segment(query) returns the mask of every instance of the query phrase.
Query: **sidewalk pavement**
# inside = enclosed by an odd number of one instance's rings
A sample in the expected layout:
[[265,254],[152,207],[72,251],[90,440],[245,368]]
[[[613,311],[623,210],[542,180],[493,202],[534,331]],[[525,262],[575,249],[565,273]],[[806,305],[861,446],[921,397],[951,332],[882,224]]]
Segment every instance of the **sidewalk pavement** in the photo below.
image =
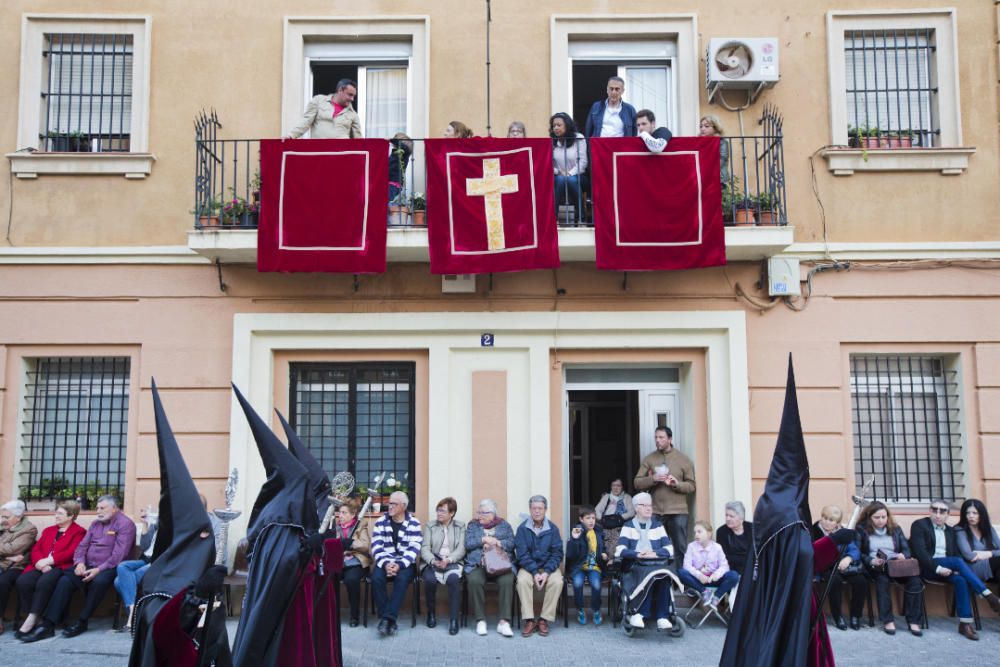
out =
[[[410,630],[408,617],[402,618],[399,633],[393,638],[379,638],[374,626],[343,629],[345,665],[350,666],[443,667],[447,666],[488,665],[495,667],[529,665],[536,667],[588,664],[650,664],[651,651],[660,651],[672,662],[689,666],[718,665],[726,630],[711,621],[700,630],[689,630],[677,640],[654,630],[645,630],[628,639],[620,628],[581,626],[572,621],[568,631],[555,622],[549,637],[502,638],[491,623],[489,636],[479,638],[470,626],[454,637],[447,635],[447,622],[430,631],[422,623]],[[997,663],[1000,652],[1000,618],[984,616],[980,642],[972,642],[958,635],[955,619],[934,618],[922,638],[913,637],[901,629],[894,638],[866,626],[859,631],[830,631],[838,665],[883,667],[890,665],[973,667]],[[129,634],[112,632],[110,619],[96,619],[88,633],[73,639],[55,638],[27,645],[13,639],[10,623],[0,639],[0,664],[21,667],[49,667],[56,663],[71,667],[110,667],[126,665],[131,642]],[[229,621],[230,639],[235,636],[236,620]]]

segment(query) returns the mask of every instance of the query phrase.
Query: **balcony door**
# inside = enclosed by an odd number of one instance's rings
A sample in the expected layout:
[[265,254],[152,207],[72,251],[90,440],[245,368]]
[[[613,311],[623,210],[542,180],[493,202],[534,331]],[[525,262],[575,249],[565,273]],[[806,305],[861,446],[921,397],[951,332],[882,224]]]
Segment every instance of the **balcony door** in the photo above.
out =
[[355,103],[365,138],[390,138],[400,131],[412,136],[410,60],[412,56],[412,44],[408,41],[393,42],[347,43],[340,41],[307,42],[304,50],[305,56],[304,103],[316,94],[332,94],[339,80],[346,78],[358,81],[358,92]]
[[676,57],[676,45],[671,41],[623,39],[614,41],[572,40],[569,45],[571,75],[570,79],[572,107],[571,114],[582,133],[586,116],[593,102],[606,98],[607,80],[616,75],[625,80],[624,100],[638,109],[646,108],[653,111],[658,125],[667,127],[675,131],[678,116],[673,68]]

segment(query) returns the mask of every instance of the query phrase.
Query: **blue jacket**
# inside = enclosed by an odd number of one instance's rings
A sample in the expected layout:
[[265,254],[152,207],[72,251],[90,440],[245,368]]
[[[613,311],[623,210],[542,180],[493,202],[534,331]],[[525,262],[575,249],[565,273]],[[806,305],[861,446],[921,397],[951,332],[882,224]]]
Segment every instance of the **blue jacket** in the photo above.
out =
[[[566,544],[566,570],[567,574],[572,575],[581,570],[586,561],[589,549],[586,534],[585,527],[579,538],[570,538]],[[597,548],[596,557],[598,566],[603,568],[605,561],[601,558],[601,554],[605,553],[605,545],[603,535],[603,531],[599,526],[595,526],[595,532],[597,540]],[[577,524],[582,528],[582,524]]]
[[[600,136],[600,132],[602,128],[604,115],[607,104],[606,99],[594,103],[591,108],[586,120],[585,129],[585,135],[587,138]],[[623,123],[624,136],[628,137],[637,136],[637,130],[636,126],[637,118],[637,110],[631,105],[623,101],[621,101],[622,109],[620,113],[620,117]]]
[[[483,554],[483,547],[482,540],[485,534],[483,527],[478,521],[472,520],[466,527],[465,547],[466,553],[464,571],[470,572],[477,567],[481,566]],[[503,520],[495,527],[495,536],[508,556],[513,560],[515,548],[515,541],[513,529],[507,521]]]
[[530,517],[518,526],[515,537],[516,565],[532,574],[543,572],[550,573],[558,569],[563,559],[563,546],[559,529],[546,518],[542,531],[537,536],[531,527],[532,521]]
[[[635,517],[624,524],[617,544],[615,558],[625,560],[636,559],[638,554],[637,547],[640,536],[640,532],[638,528],[639,518]],[[652,549],[660,558],[674,558],[674,549],[664,528],[658,519],[654,516],[649,519],[650,525],[648,535]]]

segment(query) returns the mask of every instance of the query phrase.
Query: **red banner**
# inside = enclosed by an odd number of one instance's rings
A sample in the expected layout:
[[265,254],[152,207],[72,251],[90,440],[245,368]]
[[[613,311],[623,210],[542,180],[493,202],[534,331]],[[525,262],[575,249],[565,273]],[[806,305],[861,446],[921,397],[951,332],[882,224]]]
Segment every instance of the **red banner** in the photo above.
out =
[[550,139],[474,139],[432,139],[426,141],[428,228],[431,272],[437,274],[505,272],[559,267],[559,261],[553,189],[552,143]]
[[670,140],[663,153],[651,153],[640,138],[591,139],[596,256],[597,269],[623,271],[691,269],[725,264],[725,234],[722,220],[719,145],[718,138],[698,137],[678,137]]
[[386,251],[389,144],[384,139],[285,140],[261,140],[261,206],[258,234],[258,271],[365,273],[384,273],[386,268]]

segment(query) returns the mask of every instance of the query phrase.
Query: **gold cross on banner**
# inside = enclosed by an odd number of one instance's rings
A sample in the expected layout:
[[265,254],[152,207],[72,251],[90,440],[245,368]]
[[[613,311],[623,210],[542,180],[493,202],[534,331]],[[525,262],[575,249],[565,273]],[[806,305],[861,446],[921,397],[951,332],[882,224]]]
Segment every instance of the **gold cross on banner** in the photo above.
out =
[[502,195],[519,192],[517,174],[500,175],[500,160],[496,158],[483,159],[483,178],[467,178],[467,195],[472,196],[484,196],[489,250],[499,250],[505,248],[505,243],[503,223]]

